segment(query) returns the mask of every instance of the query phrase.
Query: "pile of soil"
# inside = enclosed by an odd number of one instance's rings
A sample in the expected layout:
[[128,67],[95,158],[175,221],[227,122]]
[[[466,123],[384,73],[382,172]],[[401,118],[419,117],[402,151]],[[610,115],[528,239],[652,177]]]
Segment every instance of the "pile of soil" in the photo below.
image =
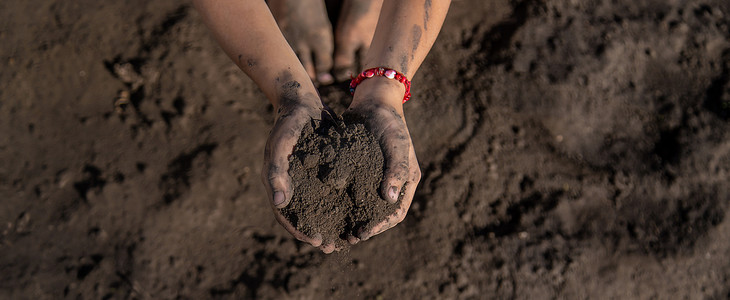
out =
[[[422,176],[403,223],[335,255],[298,241],[275,220],[261,178],[264,149],[276,113],[257,86],[225,55],[188,1],[64,1],[0,1],[0,299],[686,299],[730,299],[730,17],[730,0],[623,0],[601,1],[517,0],[453,0],[440,36],[412,81],[413,98],[403,108]],[[323,102],[340,114],[352,99],[344,85],[319,87]]]
[[383,175],[384,158],[378,142],[357,118],[346,118],[342,120],[313,120],[305,126],[290,158],[289,174],[292,178],[294,194],[289,205],[280,211],[299,231],[310,237],[318,233],[322,235],[324,244],[334,243],[338,246],[343,246],[348,234],[355,236],[362,230],[368,230],[395,212],[398,205],[389,203],[381,198],[378,192]]

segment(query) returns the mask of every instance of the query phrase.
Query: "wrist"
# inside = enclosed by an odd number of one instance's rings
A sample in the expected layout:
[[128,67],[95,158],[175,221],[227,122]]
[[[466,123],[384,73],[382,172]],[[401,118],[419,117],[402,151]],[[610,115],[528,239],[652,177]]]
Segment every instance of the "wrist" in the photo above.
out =
[[403,98],[406,90],[404,85],[398,81],[380,76],[376,76],[362,81],[356,88],[351,105],[359,105],[369,103],[384,104],[392,107],[402,114]]
[[[284,76],[276,77],[276,88],[274,97],[271,102],[274,107],[275,111],[279,111],[284,110],[298,106],[316,107],[320,108],[324,106],[318,96],[318,94],[309,77],[297,76],[301,78],[295,78]],[[282,81],[280,78],[287,79]]]

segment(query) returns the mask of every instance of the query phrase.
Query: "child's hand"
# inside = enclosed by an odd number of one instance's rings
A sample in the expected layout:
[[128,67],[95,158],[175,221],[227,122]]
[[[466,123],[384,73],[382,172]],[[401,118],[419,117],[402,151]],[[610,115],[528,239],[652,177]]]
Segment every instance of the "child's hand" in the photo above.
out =
[[357,237],[348,237],[349,242],[354,244],[360,240],[365,240],[395,226],[404,219],[411,204],[417,186],[420,180],[421,173],[403,113],[402,104],[403,86],[399,83],[391,80],[380,78],[372,78],[364,82],[359,86],[352,103],[345,114],[352,115],[363,119],[366,126],[380,144],[385,161],[384,177],[380,187],[380,193],[382,198],[391,203],[395,203],[400,199],[400,204],[395,213],[373,227],[368,231],[360,232]]
[[337,81],[345,81],[351,79],[351,75],[357,75],[356,70],[360,68],[357,62],[363,63],[368,49],[369,49],[377,24],[383,1],[381,0],[345,0],[337,23],[337,27],[335,31],[335,49],[333,74]]
[[329,21],[323,0],[269,0],[269,6],[284,36],[299,58],[303,66],[313,81],[323,84],[332,83],[333,78],[330,72],[333,61],[333,39],[332,26]]
[[275,123],[266,144],[264,162],[262,170],[262,179],[273,207],[273,211],[278,222],[297,239],[319,248],[326,253],[334,251],[334,244],[322,245],[322,235],[307,236],[294,228],[290,222],[281,214],[279,209],[288,205],[293,194],[291,179],[288,173],[289,165],[289,158],[298,140],[305,125],[313,119],[332,118],[327,108],[322,105],[320,99],[283,101],[278,109]]

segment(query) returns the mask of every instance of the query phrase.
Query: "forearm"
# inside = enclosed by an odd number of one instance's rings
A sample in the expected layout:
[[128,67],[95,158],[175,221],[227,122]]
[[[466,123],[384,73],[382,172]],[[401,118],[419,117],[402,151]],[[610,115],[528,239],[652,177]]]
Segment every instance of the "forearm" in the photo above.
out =
[[408,78],[412,78],[430,50],[441,28],[451,0],[391,0],[384,3],[382,8],[377,27],[371,46],[366,58],[365,64],[366,68],[383,66],[393,68],[405,74]]
[[201,16],[226,54],[258,85],[277,110],[282,102],[296,98],[305,98],[313,101],[316,91],[309,77],[283,36],[264,1],[208,0],[195,0],[194,3]]
[[[383,67],[395,69],[412,79],[433,45],[439,33],[450,4],[450,0],[390,0],[384,2],[374,37],[364,63],[364,68]],[[365,81],[359,86],[356,92],[356,99],[368,98],[365,93],[370,94],[374,93],[390,95],[387,99],[392,99],[392,104],[400,113],[402,105],[398,102],[402,97],[405,90],[402,84],[394,81],[381,78],[375,78]]]

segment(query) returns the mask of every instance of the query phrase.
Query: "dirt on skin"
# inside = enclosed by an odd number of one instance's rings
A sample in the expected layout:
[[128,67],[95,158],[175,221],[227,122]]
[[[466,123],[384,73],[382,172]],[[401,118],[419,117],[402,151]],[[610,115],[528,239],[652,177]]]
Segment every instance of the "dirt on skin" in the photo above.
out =
[[[0,281],[0,299],[520,299],[729,299],[730,293],[730,53],[730,2],[726,0],[598,0],[576,1],[530,0],[454,0],[439,38],[412,81],[413,97],[403,108],[423,175],[407,217],[400,225],[332,256],[296,240],[276,222],[260,178],[265,144],[275,112],[258,89],[220,49],[187,1],[60,1],[0,1]],[[325,103],[341,114],[352,99],[340,84],[319,89]]]
[[322,235],[324,244],[334,243],[339,248],[346,246],[347,235],[359,236],[360,230],[368,230],[395,212],[399,204],[390,204],[381,198],[378,191],[383,177],[384,158],[378,142],[360,121],[352,117],[342,120],[313,120],[305,126],[290,158],[289,175],[291,176],[294,193],[289,205],[280,210],[296,229],[308,236]]

